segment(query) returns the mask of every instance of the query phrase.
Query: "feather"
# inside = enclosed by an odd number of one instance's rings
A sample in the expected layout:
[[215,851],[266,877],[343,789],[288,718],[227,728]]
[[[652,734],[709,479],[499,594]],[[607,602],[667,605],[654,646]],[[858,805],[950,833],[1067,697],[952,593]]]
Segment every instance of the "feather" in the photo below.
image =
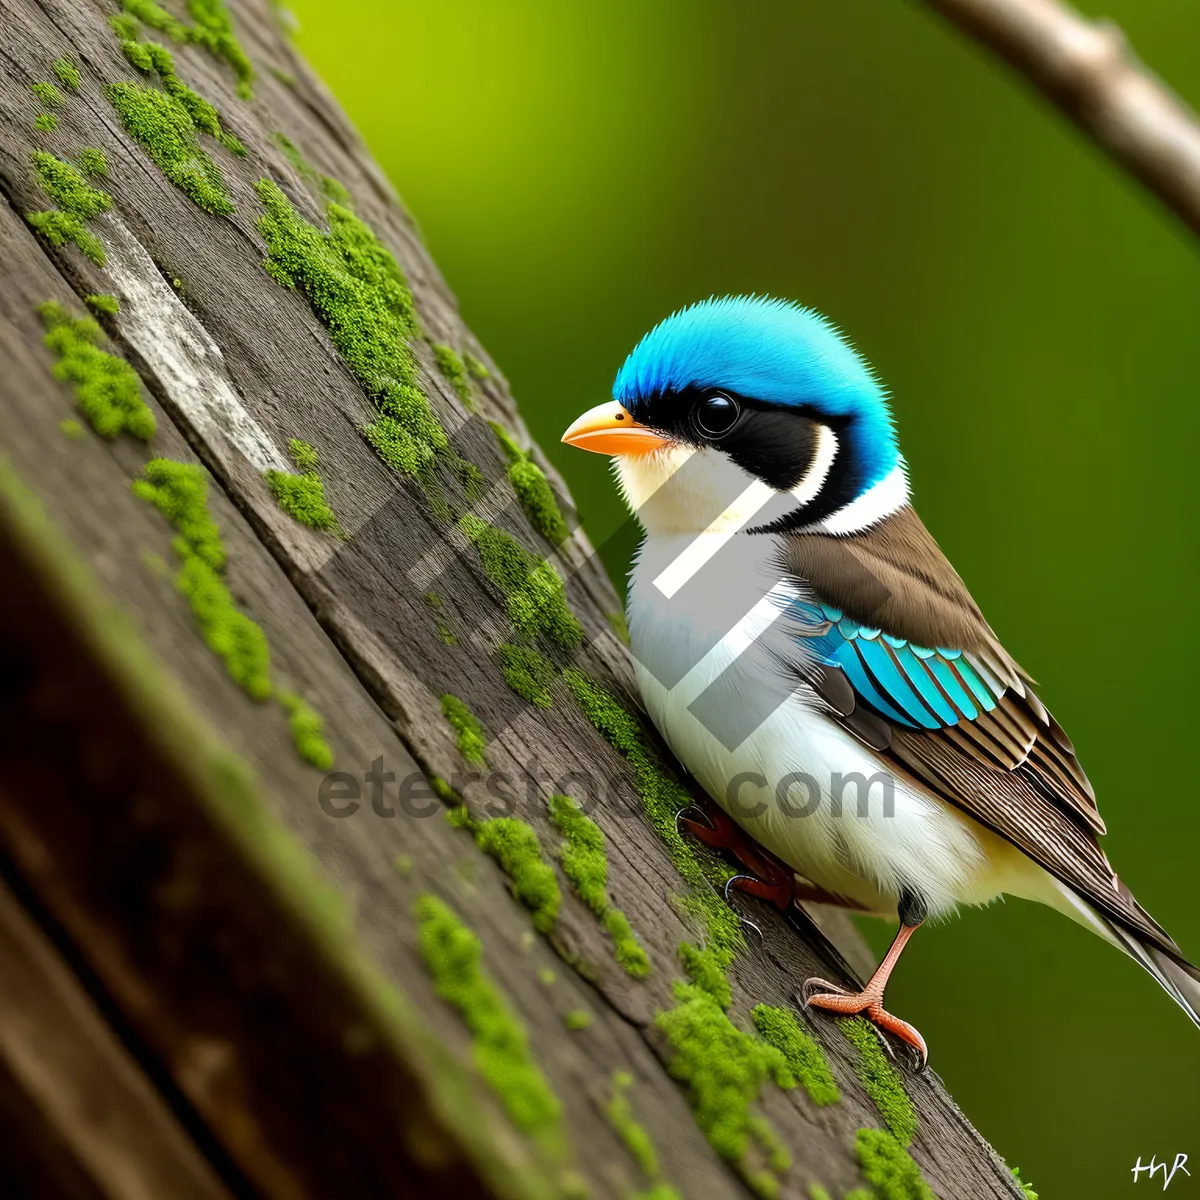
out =
[[[1092,788],[1065,733],[1035,695],[1030,677],[1007,654],[962,582],[910,506],[859,534],[839,538],[799,532],[781,534],[781,556],[799,590],[808,589],[827,618],[836,611],[838,620],[815,637],[799,637],[824,665],[823,693],[837,696],[833,718],[887,760],[1012,844],[1131,935],[1171,957],[1181,952],[1117,879],[1096,839],[1104,830]],[[812,669],[797,664],[796,673],[810,683]],[[847,687],[857,696],[856,705],[847,704]]]

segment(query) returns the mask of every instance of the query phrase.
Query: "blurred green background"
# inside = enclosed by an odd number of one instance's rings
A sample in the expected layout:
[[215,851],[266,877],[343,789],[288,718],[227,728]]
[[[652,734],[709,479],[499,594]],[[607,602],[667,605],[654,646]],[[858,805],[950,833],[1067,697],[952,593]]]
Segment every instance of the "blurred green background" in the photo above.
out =
[[[497,0],[288,0],[300,21],[298,44],[347,109],[415,215],[470,324],[508,375],[529,425],[569,481],[592,539],[602,543],[622,517],[602,459],[561,448],[557,437],[574,415],[606,397],[616,368],[641,334],[675,307],[713,293],[760,290],[821,308],[851,334],[891,388],[920,513],[1077,744],[1111,830],[1107,846],[1124,879],[1194,958],[1200,956],[1200,787],[1196,778],[1198,416],[1200,263],[1194,239],[1004,70],[908,0],[762,0],[758,3]],[[1126,1196],[1160,1188],[1130,1176],[1135,1160],[1191,1153],[1193,1177],[1176,1176],[1171,1194],[1200,1194],[1200,1034],[1136,966],[1058,915],[1013,900],[916,938],[889,993],[889,1007],[916,1023],[932,1043],[932,1064],[977,1126],[1048,1200]],[[1200,6],[1193,0],[1112,0],[1101,14],[1119,19],[1144,59],[1200,106]]]

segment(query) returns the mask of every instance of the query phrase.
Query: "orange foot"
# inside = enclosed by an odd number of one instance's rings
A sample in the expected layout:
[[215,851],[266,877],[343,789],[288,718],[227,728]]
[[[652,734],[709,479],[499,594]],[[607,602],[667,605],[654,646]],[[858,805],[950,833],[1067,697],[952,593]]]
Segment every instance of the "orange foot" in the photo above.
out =
[[917,926],[902,925],[892,946],[872,978],[861,992],[852,993],[822,979],[813,978],[806,981],[803,988],[803,999],[806,1007],[814,1007],[845,1015],[862,1014],[877,1027],[894,1035],[917,1050],[923,1070],[928,1060],[928,1049],[925,1040],[915,1027],[887,1012],[883,1007],[884,990],[888,979],[905,945]]

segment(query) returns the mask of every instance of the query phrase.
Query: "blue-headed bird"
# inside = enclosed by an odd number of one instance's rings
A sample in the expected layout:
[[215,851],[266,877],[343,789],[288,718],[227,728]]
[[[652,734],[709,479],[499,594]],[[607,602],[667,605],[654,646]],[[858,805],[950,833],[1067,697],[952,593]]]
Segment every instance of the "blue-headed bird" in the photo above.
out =
[[1134,957],[1200,1026],[1200,973],[1117,877],[1097,839],[1106,831],[1073,744],[1036,695],[1031,678],[1010,656],[915,511],[885,391],[866,362],[829,321],[800,305],[756,296],[705,300],[670,316],[641,340],[616,376],[612,400],[583,414],[562,440],[612,457],[617,481],[644,534],[630,573],[626,615],[638,681],[648,713],[672,750],[718,806],[683,814],[681,825],[711,846],[730,848],[748,869],[734,884],[781,907],[805,898],[900,920],[894,944],[861,993],[811,979],[803,989],[806,1004],[839,1013],[861,1013],[928,1056],[920,1032],[883,1009],[884,987],[907,941],[922,922],[1008,894],[1048,904]]

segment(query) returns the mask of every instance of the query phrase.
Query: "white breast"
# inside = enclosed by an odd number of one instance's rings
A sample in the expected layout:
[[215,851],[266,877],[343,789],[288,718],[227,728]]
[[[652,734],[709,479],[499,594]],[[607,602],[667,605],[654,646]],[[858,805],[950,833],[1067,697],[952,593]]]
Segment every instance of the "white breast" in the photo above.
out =
[[[777,582],[770,567],[770,538],[738,533],[685,585],[668,598],[655,582],[693,543],[695,534],[652,536],[643,544],[633,568],[627,610],[638,679],[646,709],[675,754],[718,803],[759,842],[813,883],[881,914],[893,914],[902,885],[918,889],[934,915],[950,912],[958,903],[984,903],[1006,888],[1003,876],[1026,859],[937,797],[891,774],[885,763],[824,714],[822,703],[801,683],[789,693],[773,653],[785,646],[795,655],[795,637],[776,619],[785,599],[798,597],[793,584]],[[787,698],[758,712],[771,692]],[[787,777],[801,772],[816,783],[796,781],[789,789]]]

